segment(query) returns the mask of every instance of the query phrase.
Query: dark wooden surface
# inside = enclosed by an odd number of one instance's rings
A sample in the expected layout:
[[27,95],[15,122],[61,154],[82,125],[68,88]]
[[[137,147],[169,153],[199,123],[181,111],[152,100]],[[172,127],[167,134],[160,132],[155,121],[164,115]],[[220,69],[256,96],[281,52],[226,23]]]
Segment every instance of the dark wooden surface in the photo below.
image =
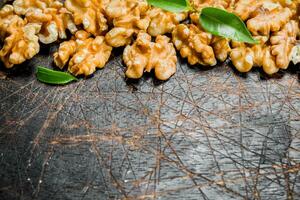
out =
[[257,69],[243,76],[235,71],[228,65],[222,64],[210,70],[200,66],[189,67],[184,60],[178,63],[178,72],[168,82],[160,82],[154,79],[152,74],[145,75],[140,81],[127,81],[124,76],[124,66],[120,58],[121,52],[115,50],[111,60],[103,70],[98,70],[93,77],[65,86],[49,86],[38,82],[34,74],[35,68],[40,65],[52,67],[52,54],[58,46],[53,45],[42,48],[41,54],[23,65],[10,70],[1,69],[0,74],[0,199],[39,199],[43,200],[52,199],[91,199],[207,199],[216,200],[239,199],[269,199],[276,200],[300,198],[300,103],[299,66],[295,66],[285,72],[280,72],[276,77],[268,78]]

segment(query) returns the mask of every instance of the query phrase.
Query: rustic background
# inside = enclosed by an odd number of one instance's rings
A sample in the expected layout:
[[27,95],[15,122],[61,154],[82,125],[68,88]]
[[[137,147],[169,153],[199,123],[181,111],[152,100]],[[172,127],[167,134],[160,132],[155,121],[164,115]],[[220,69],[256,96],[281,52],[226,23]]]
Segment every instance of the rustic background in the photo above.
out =
[[115,50],[111,60],[103,70],[98,70],[93,77],[65,86],[50,86],[38,82],[34,74],[38,65],[52,67],[52,54],[58,48],[56,44],[51,46],[43,47],[40,55],[22,65],[6,71],[1,64],[0,77],[0,199],[39,199],[43,200],[52,199],[91,199],[209,199],[216,200],[239,199],[300,199],[300,103],[299,66],[291,66],[290,70],[278,73],[276,77],[268,78],[258,69],[246,74],[237,73],[228,62],[211,69],[199,66],[191,67],[183,60],[179,61],[177,74],[166,82],[160,82],[154,79],[152,74],[147,74],[139,81],[126,80],[120,50]]

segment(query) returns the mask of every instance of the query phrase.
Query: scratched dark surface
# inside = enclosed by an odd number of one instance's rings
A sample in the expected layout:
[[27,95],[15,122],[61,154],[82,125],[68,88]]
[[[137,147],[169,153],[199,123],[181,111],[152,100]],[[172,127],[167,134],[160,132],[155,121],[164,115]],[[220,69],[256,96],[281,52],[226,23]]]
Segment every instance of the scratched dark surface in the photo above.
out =
[[43,47],[41,54],[23,65],[8,71],[1,68],[0,75],[0,199],[38,199],[42,200],[53,199],[87,200],[122,199],[208,199],[216,200],[243,199],[300,199],[300,101],[299,66],[294,66],[288,71],[279,73],[276,77],[266,78],[258,69],[244,76],[236,72],[228,64],[221,64],[213,69],[205,70],[201,66],[189,67],[184,60],[178,63],[178,72],[168,82],[160,82],[154,79],[152,74],[146,75],[139,82],[127,81],[124,76],[124,70],[119,51],[115,52],[105,69],[97,71],[93,77],[65,86],[50,86],[37,82],[34,73],[35,67],[41,65],[52,67],[52,54],[58,45]]

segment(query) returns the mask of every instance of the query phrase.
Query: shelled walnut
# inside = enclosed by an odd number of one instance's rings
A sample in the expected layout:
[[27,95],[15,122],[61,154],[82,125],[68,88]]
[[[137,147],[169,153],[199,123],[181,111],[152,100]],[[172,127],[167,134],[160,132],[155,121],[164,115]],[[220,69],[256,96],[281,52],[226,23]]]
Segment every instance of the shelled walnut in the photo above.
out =
[[265,72],[270,75],[271,75],[279,71],[279,69],[276,64],[276,59],[271,53],[271,47],[265,43],[269,39],[266,37],[256,37],[261,41],[260,44],[250,46],[240,42],[232,42],[232,46],[233,48],[230,54],[230,57],[234,66],[235,66],[238,71],[242,72],[246,72],[250,71],[253,67],[262,67]]
[[40,33],[39,34],[39,38],[42,43],[47,44],[53,43],[59,39],[66,39],[67,37],[66,30],[68,29],[73,35],[77,30],[76,26],[74,23],[71,13],[66,10],[63,6],[63,4],[61,4],[54,7],[53,7],[42,9],[29,9],[26,14],[26,19],[30,22],[38,23],[42,24],[42,28]]
[[290,59],[293,63],[295,65],[299,63],[300,63],[300,44],[298,44],[294,46],[292,50],[290,55]]
[[104,34],[107,30],[108,29],[107,20],[104,15],[104,9],[108,3],[108,0],[66,0],[64,5],[66,9],[70,11],[73,15],[75,24],[78,25],[83,25],[84,30],[96,36]]
[[234,4],[233,9],[233,13],[234,13],[238,16],[243,20],[245,21],[250,18],[255,16],[256,13],[260,8],[263,4],[263,1],[251,0],[238,0],[237,3]]
[[18,23],[17,26],[9,27],[8,30],[8,34],[4,41],[4,45],[0,52],[0,58],[4,64],[6,68],[10,68],[17,64],[20,64],[36,55],[39,52],[40,48],[38,41],[37,33],[40,31],[41,27],[39,24],[30,23],[26,24],[24,20],[23,23]]
[[0,11],[0,40],[4,41],[3,47],[0,51],[0,58],[6,68],[10,68],[17,64],[22,64],[25,60],[30,59],[39,52],[40,47],[38,41],[37,33],[40,31],[41,27],[39,24],[29,23],[25,20],[23,20],[20,16],[16,15],[14,7],[11,5],[5,5]]
[[298,0],[291,0],[293,1],[285,0],[276,0],[277,2],[281,4],[281,6],[286,7],[290,9],[293,15],[297,16],[298,15],[299,17],[299,13],[297,13],[300,5],[300,1]]
[[107,62],[111,54],[112,47],[108,45],[105,41],[103,36],[97,36],[93,39],[88,32],[82,31],[83,30],[76,32],[75,36],[69,41],[63,42],[60,46],[58,51],[54,55],[54,62],[59,68],[63,68],[69,61],[68,67],[68,71],[69,71],[76,76],[82,74],[88,76],[94,73],[97,68],[103,68]]
[[[24,21],[23,19],[14,13],[14,9],[13,6],[9,5],[5,5],[0,11],[0,40],[4,40],[8,32],[12,31],[13,28],[14,29],[19,26],[23,26],[25,22]],[[11,30],[9,30],[10,28]]]
[[243,72],[249,72],[252,68],[254,64],[254,53],[251,48],[246,46],[247,45],[241,42],[232,42],[232,48],[233,48],[230,54],[231,61],[238,71]]
[[281,30],[275,33],[271,36],[270,41],[272,45],[271,47],[271,51],[272,55],[276,57],[276,63],[278,67],[279,68],[283,69],[287,69],[289,65],[290,61],[290,55],[294,46],[296,45],[296,40],[297,34],[299,31],[298,25],[296,21],[292,20],[293,21],[288,22]]
[[275,32],[280,30],[290,19],[292,17],[292,13],[290,9],[288,8],[285,8],[281,9],[275,9],[271,11],[264,11],[266,12],[260,14],[255,17],[248,20],[247,22],[247,26],[250,31],[252,34],[257,36],[259,35],[263,35],[268,36],[271,32]]
[[187,17],[187,13],[173,13],[165,11],[159,8],[152,8],[147,12],[147,16],[149,16],[151,21],[147,30],[148,33],[152,36],[162,35],[167,33],[171,33],[175,27],[177,25],[182,21],[186,19]]
[[187,58],[189,63],[192,65],[199,63],[199,64],[207,66],[207,65],[212,66],[216,65],[217,62],[214,53],[213,49],[210,45],[210,44],[212,40],[212,35],[201,30],[196,26],[192,24],[187,25],[181,24],[176,26],[172,33],[172,39],[175,46],[180,53],[183,58]]
[[234,3],[233,0],[191,0],[191,5],[197,9],[197,10],[201,10],[202,8],[209,7],[215,7],[225,9],[229,7]]
[[54,8],[61,5],[60,1],[56,0],[15,0],[13,3],[14,11],[15,9],[16,14],[20,15],[24,15],[29,11],[27,10],[34,9],[42,9],[42,10],[46,8],[50,7]]
[[[284,10],[285,8],[289,10],[290,10],[291,14],[295,15],[297,11],[297,7],[300,3],[295,1],[279,0],[239,0],[234,4],[233,9],[232,11],[237,15],[244,21],[255,17],[258,15],[271,15],[272,11],[275,13],[277,9],[277,11]],[[280,14],[285,14],[284,12]],[[260,18],[264,18],[263,16]]]
[[146,1],[142,0],[112,0],[108,5],[105,10],[108,17],[108,19],[112,21],[114,27],[106,34],[105,38],[109,45],[116,47],[124,46],[131,43],[131,38],[134,33],[138,33],[140,31],[146,31],[148,27],[150,22],[150,18],[147,14],[149,7]]
[[216,57],[219,61],[223,62],[227,59],[229,54],[230,54],[231,50],[230,44],[230,40],[225,38],[214,36],[212,40],[211,45],[214,51],[214,53]]
[[168,37],[160,35],[156,37],[156,41],[151,43],[151,36],[144,32],[140,32],[137,37],[136,41],[131,46],[129,45],[125,48],[123,56],[124,61],[127,67],[126,76],[129,78],[135,78],[133,79],[141,78],[144,72],[144,71],[149,72],[154,68],[156,78],[160,80],[166,80],[170,78],[176,71],[176,65],[177,61],[176,52],[173,44],[169,42],[170,40]]

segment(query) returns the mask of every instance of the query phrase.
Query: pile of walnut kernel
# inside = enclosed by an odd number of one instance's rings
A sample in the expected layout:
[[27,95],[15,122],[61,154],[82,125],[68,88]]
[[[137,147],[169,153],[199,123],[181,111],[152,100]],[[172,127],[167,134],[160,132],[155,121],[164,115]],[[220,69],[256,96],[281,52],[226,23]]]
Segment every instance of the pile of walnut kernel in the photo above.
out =
[[[0,58],[6,67],[10,68],[27,60],[39,53],[40,43],[47,44],[64,40],[54,55],[54,62],[61,70],[67,65],[68,71],[75,75],[83,75],[87,76],[93,74],[97,68],[103,68],[108,61],[113,48],[124,46],[123,60],[127,68],[126,76],[130,78],[141,78],[145,72],[155,71],[156,78],[163,80],[169,79],[176,71],[177,56],[176,51],[192,65],[214,66],[219,61],[223,62],[229,57],[236,69],[242,72],[248,72],[254,67],[261,67],[266,73],[271,75],[282,69],[287,69],[291,61],[297,64],[300,60],[300,46],[297,42],[299,35],[299,21],[300,1],[282,0],[191,0],[191,4],[198,10],[187,13],[172,13],[148,5],[146,0],[67,0],[63,2],[56,0],[16,0],[10,5],[5,5],[0,11],[0,40],[4,43],[0,53]],[[206,7],[217,7],[236,14],[244,21],[254,38],[258,40],[259,44],[249,44],[218,37],[204,31],[199,22],[199,11]],[[67,41],[67,32],[73,35],[71,39]]]

